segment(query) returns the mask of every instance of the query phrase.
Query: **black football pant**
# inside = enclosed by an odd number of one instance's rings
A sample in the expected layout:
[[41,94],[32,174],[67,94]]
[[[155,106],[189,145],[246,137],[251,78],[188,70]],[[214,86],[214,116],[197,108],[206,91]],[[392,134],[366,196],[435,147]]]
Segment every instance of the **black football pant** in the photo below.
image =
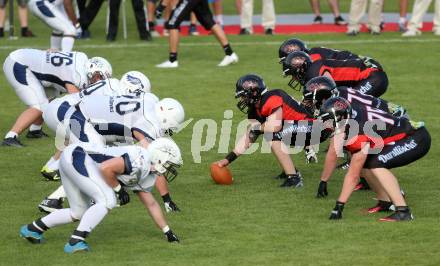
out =
[[378,70],[380,71],[373,71],[366,79],[359,81],[357,85],[353,87],[353,89],[358,90],[363,93],[366,94],[376,97],[383,95],[386,91],[388,87],[388,80],[387,76],[385,72]]
[[[135,16],[137,27],[139,34],[140,38],[147,37],[146,23],[146,19],[144,11],[144,4],[143,0],[132,0],[132,4]],[[108,36],[112,37],[116,37],[118,29],[119,17],[119,11],[121,0],[109,0],[110,14],[109,23]]]

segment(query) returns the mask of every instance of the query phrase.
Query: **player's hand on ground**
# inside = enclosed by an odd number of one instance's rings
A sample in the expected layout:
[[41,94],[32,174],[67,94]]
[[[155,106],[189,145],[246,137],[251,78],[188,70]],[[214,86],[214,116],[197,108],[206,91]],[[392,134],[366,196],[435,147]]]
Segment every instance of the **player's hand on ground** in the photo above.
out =
[[320,181],[318,188],[318,191],[316,197],[319,198],[323,198],[327,196],[328,196],[327,186],[327,182],[325,181]]
[[342,219],[342,214],[344,207],[344,203],[337,201],[335,206],[334,208],[331,212],[329,219],[332,220],[338,220]]
[[121,187],[121,189],[119,191],[115,192],[119,200],[119,202],[120,206],[124,205],[130,202],[130,197],[126,190],[125,189]]
[[228,165],[229,163],[230,162],[226,159],[222,159],[222,160],[216,162],[219,167],[224,167]]
[[168,202],[164,202],[165,209],[167,213],[174,212],[179,212],[181,211],[175,203],[172,200]]
[[175,235],[171,229],[169,230],[168,231],[164,233],[167,238],[167,241],[171,243],[172,242],[180,242],[179,237],[178,239],[177,235]]

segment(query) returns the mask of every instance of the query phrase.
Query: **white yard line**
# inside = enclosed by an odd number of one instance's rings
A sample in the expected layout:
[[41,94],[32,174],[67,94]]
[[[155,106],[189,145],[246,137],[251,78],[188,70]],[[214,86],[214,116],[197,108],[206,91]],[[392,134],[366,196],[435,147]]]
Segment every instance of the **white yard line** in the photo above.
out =
[[[395,38],[393,39],[385,39],[353,40],[329,40],[309,41],[305,41],[309,44],[319,45],[332,44],[371,44],[382,43],[380,44],[389,43],[433,43],[440,42],[440,38],[427,39],[423,39],[409,38],[411,39],[403,38]],[[75,50],[88,49],[98,49],[131,48],[156,47],[165,46],[168,44],[160,43],[137,43],[135,44],[95,44],[75,45]],[[231,42],[232,46],[276,46],[280,45],[283,41],[259,41],[255,42]],[[178,45],[187,47],[208,46],[216,46],[220,45],[216,42],[183,42]],[[29,48],[29,46],[16,46],[6,45],[0,47],[0,50],[10,50],[22,48]],[[47,49],[47,47],[41,46],[36,46],[31,48],[42,49]]]

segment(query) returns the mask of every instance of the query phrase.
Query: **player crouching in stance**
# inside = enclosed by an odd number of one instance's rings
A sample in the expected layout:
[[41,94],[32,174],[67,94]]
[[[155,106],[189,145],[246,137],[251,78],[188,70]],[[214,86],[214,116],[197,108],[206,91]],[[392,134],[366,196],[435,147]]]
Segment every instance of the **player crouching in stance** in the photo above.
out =
[[159,205],[151,193],[157,175],[163,175],[170,183],[177,175],[177,168],[182,165],[182,161],[180,149],[171,139],[159,138],[151,143],[147,149],[138,146],[112,147],[98,147],[87,144],[74,144],[65,149],[60,160],[60,170],[62,182],[65,188],[70,207],[54,211],[50,214],[21,227],[19,235],[33,243],[42,243],[44,232],[53,227],[74,222],[81,221],[64,248],[65,253],[73,253],[79,251],[89,251],[89,246],[84,240],[96,226],[100,223],[110,210],[117,206],[117,199],[121,206],[129,203],[130,197],[126,189],[131,190],[137,194],[140,200],[144,205],[157,225],[165,234],[169,242],[179,242],[178,238],[168,226]]
[[377,195],[379,202],[392,202],[395,207],[395,212],[379,221],[408,221],[413,219],[411,212],[401,192],[399,184],[396,178],[389,169],[404,166],[421,158],[430,150],[431,140],[429,133],[421,123],[417,125],[402,117],[398,118],[382,110],[354,102],[350,104],[347,100],[339,97],[327,99],[321,108],[320,117],[327,127],[334,129],[335,133],[331,140],[321,176],[321,181],[327,182],[336,166],[337,156],[342,153],[344,147],[351,155],[350,166],[344,180],[341,192],[335,206],[330,215],[331,220],[341,219],[344,207],[359,180],[360,175],[364,176]]
[[[269,141],[273,154],[275,155],[283,169],[283,173],[276,177],[285,179],[282,187],[303,187],[303,180],[300,174],[296,169],[288,153],[288,145],[304,147],[309,145],[312,128],[314,118],[297,102],[284,91],[277,89],[269,91],[266,86],[262,78],[253,74],[249,74],[241,77],[237,82],[236,87],[236,96],[239,100],[237,107],[242,111],[248,115],[250,126],[245,134],[241,137],[233,151],[228,154],[226,158],[217,162],[220,167],[226,166],[247,150],[251,144],[255,142],[259,135],[264,134],[265,139]],[[306,135],[304,143],[298,143],[297,138],[301,134]],[[285,139],[284,132],[288,132],[287,136],[288,144],[285,143]],[[306,131],[300,132],[305,127]]]

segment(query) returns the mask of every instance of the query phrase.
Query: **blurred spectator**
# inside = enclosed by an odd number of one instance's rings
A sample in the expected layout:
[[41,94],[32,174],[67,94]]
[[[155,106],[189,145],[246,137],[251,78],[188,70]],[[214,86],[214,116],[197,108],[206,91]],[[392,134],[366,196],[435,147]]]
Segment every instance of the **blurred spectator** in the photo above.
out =
[[223,13],[222,0],[208,0],[208,1],[211,5],[213,10],[214,20],[217,22],[215,23],[219,24],[222,28],[224,24],[223,19]]
[[360,22],[363,16],[365,15],[368,2],[370,2],[369,6],[368,15],[368,24],[367,26],[371,34],[376,35],[380,34],[381,28],[380,29],[381,20],[381,16],[383,4],[383,0],[352,0],[350,5],[349,22],[348,26],[347,35],[351,36],[355,36],[359,33],[361,26]]
[[[21,36],[24,37],[35,37],[35,36],[30,29],[29,31],[28,24],[28,18],[27,1],[25,0],[17,0],[18,7],[18,11],[19,19],[21,27]],[[4,37],[4,26],[6,15],[6,7],[8,0],[0,0],[0,37]]]
[[[331,9],[334,16],[334,24],[339,25],[346,25],[347,23],[342,17],[339,10],[339,4],[338,0],[328,0],[328,3]],[[320,12],[320,0],[310,0],[310,3],[315,16],[314,20],[314,24],[321,24],[323,23],[323,19]]]
[[[262,0],[262,25],[264,28],[266,35],[272,35],[275,27],[275,13],[274,4],[273,0]],[[247,35],[252,34],[252,27],[253,5],[253,0],[242,0],[241,13],[240,18],[240,22],[241,26],[240,35]]]
[[399,30],[400,32],[404,32],[406,28],[406,24],[407,20],[406,15],[407,17],[408,1],[409,0],[400,0],[399,3],[399,14],[400,16],[398,22]]
[[[421,29],[423,25],[423,17],[426,13],[432,0],[415,0],[413,7],[413,11],[409,22],[407,31],[401,35],[407,37],[411,37],[421,35]],[[440,36],[440,0],[435,0],[434,17],[433,23],[434,23],[433,27],[433,31],[434,35]]]
[[242,4],[241,0],[235,0],[235,6],[237,11],[237,15],[238,13],[240,16],[241,12],[241,4]]
[[[151,40],[151,36],[149,32],[146,27],[146,19],[144,9],[144,5],[143,0],[132,0],[132,5],[135,16],[136,21],[140,39],[142,40],[149,41]],[[109,20],[109,25],[107,37],[107,41],[115,41],[118,29],[119,19],[119,11],[121,0],[109,0],[110,13]]]
[[82,12],[79,6],[86,3],[84,2],[86,1],[81,0],[81,3],[77,0],[79,11],[80,9],[80,16],[79,20],[78,20],[80,24],[82,29],[82,33],[80,37],[85,39],[90,38],[90,32],[88,28],[98,13],[101,7],[104,0],[92,0],[88,3],[87,7],[80,7],[83,8]]
[[194,36],[198,36],[199,34],[198,30],[197,29],[197,18],[193,11],[192,13],[191,11],[190,17],[189,21],[190,19],[189,35]]
[[156,30],[156,26],[155,13],[157,0],[147,0],[148,26],[150,33],[152,37],[159,37],[160,35]]

